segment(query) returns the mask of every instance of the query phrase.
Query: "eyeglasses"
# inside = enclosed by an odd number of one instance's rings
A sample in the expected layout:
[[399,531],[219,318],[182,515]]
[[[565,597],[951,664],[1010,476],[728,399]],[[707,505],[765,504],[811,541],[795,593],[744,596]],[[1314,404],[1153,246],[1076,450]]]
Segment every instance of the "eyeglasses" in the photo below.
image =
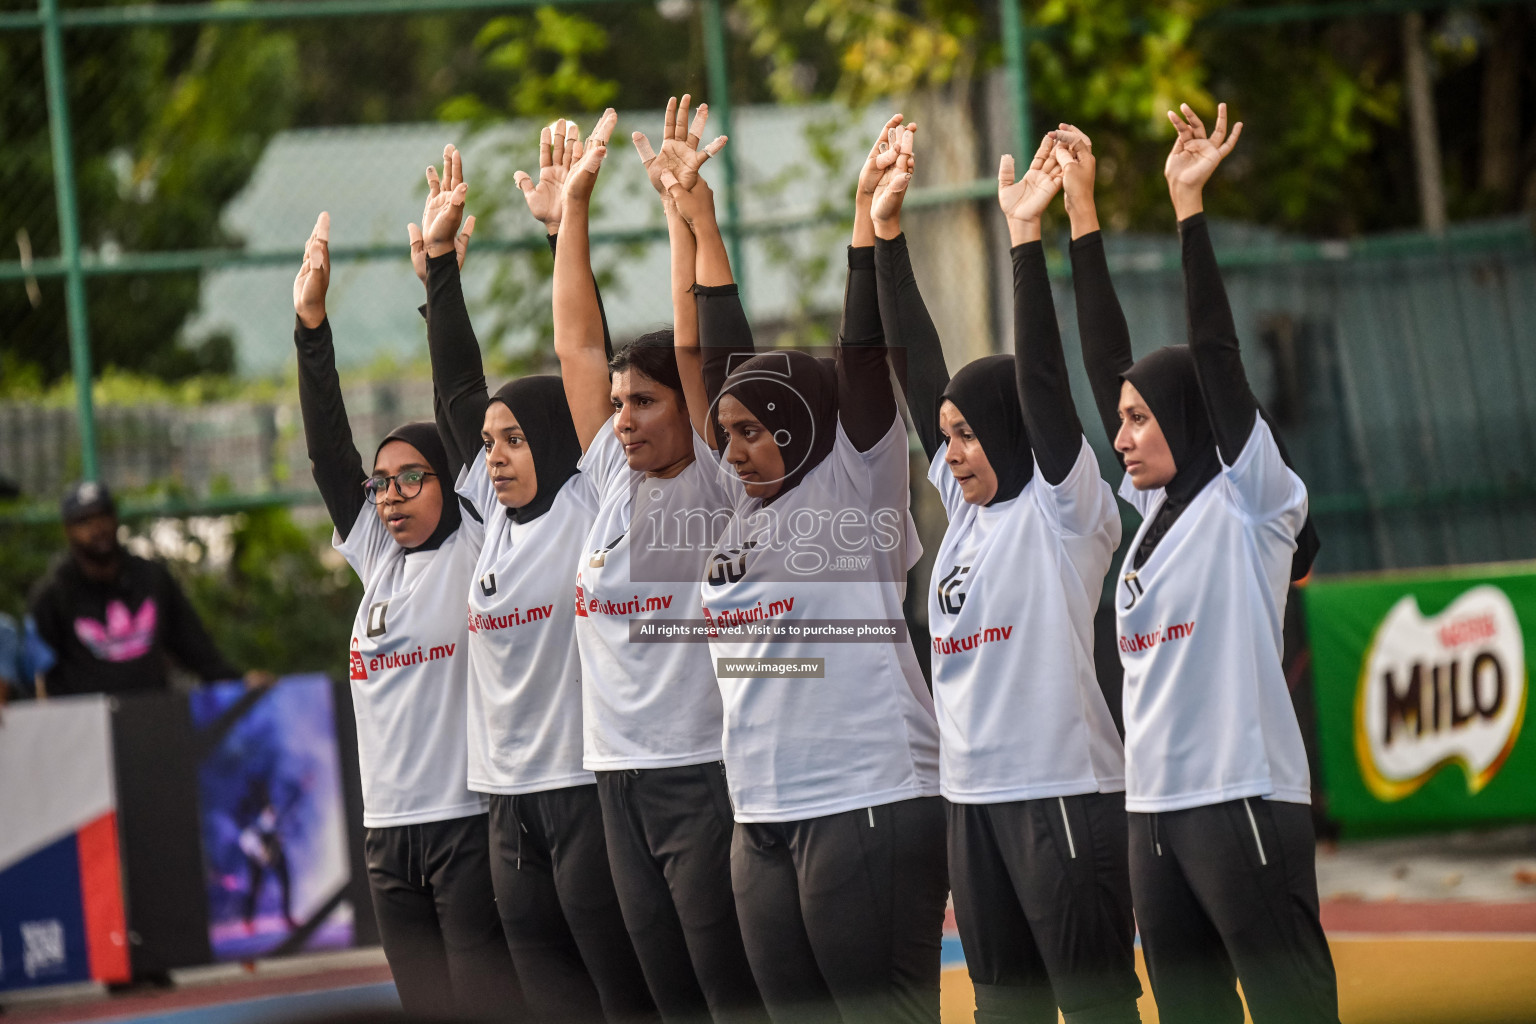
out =
[[425,479],[437,474],[417,469],[408,469],[394,475],[376,474],[364,482],[363,487],[370,503],[377,504],[387,492],[392,480],[402,500],[408,500],[415,497],[421,492]]

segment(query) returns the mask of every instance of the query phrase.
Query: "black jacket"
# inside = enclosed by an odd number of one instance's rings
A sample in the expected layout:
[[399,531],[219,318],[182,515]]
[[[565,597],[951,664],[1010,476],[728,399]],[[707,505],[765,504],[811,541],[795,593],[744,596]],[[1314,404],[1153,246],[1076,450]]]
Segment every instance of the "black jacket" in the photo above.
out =
[[150,691],[168,689],[168,659],[173,659],[205,682],[237,678],[242,674],[221,655],[179,585],[164,564],[123,553],[119,577],[109,584],[89,580],[66,553],[33,589],[29,604],[40,637],[53,649],[58,661],[45,677],[49,695]]

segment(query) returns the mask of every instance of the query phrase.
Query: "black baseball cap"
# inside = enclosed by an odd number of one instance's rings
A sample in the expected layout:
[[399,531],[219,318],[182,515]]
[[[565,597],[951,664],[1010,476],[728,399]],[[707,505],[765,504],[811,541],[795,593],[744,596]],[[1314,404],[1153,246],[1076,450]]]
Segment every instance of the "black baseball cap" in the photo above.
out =
[[76,484],[67,491],[61,500],[61,512],[64,523],[70,525],[103,513],[116,514],[116,508],[111,494],[104,484],[94,481],[86,481]]

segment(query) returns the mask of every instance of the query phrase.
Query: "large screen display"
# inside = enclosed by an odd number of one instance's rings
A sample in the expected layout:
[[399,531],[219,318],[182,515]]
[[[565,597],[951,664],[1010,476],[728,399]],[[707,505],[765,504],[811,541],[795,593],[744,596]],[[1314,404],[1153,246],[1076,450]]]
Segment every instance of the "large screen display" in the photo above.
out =
[[345,811],[331,684],[324,675],[286,677],[265,691],[249,691],[240,682],[201,687],[191,695],[192,717],[198,731],[200,814],[208,896],[210,940],[216,960],[244,960],[299,951],[347,947],[353,940],[352,906],[344,897],[350,876]]

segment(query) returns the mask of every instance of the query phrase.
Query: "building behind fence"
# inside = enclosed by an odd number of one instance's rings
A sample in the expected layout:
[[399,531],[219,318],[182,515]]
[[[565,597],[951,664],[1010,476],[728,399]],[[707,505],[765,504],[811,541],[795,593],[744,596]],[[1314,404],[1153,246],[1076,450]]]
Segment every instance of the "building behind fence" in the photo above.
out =
[[[1254,389],[1279,424],[1309,491],[1324,545],[1316,568],[1333,572],[1536,557],[1536,248],[1527,223],[1513,220],[1461,226],[1443,241],[1404,235],[1347,245],[1294,245],[1236,225],[1217,225],[1216,239]],[[314,501],[295,395],[269,403],[226,402],[197,407],[107,407],[99,410],[103,465],[110,484],[129,491],[169,483],[186,496],[243,495]],[[1183,296],[1175,238],[1118,237],[1109,241],[1112,268],[1137,353],[1185,340]],[[53,495],[79,471],[74,410],[0,404],[0,469],[34,495]],[[345,387],[355,437],[365,457],[388,430],[403,419],[430,416],[430,381],[405,374],[386,381],[355,381]],[[1079,354],[1071,281],[1063,274],[1054,288],[1078,408],[1109,480],[1119,472],[1097,425]],[[833,243],[830,296],[809,312],[816,324],[834,317],[841,290],[841,245]],[[939,305],[951,283],[932,262],[918,269],[925,295]],[[988,253],[995,303],[1006,301],[1007,252]],[[1000,308],[994,347],[1012,343]],[[946,338],[954,367],[962,358],[956,338]]]

